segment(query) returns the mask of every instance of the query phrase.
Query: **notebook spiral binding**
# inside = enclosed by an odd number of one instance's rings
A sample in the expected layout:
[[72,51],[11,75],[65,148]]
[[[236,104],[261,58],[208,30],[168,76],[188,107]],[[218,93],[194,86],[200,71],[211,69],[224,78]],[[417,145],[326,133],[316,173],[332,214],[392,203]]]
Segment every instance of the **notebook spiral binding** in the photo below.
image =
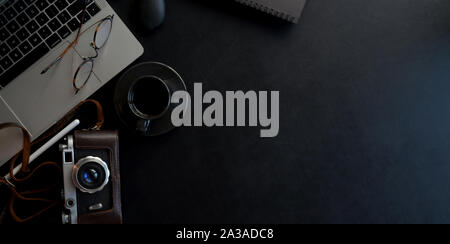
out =
[[254,1],[250,0],[235,0],[235,1],[243,4],[256,9],[272,15],[279,18],[283,19],[290,22],[296,23],[298,22],[298,18],[295,17],[290,15],[276,10],[263,5]]

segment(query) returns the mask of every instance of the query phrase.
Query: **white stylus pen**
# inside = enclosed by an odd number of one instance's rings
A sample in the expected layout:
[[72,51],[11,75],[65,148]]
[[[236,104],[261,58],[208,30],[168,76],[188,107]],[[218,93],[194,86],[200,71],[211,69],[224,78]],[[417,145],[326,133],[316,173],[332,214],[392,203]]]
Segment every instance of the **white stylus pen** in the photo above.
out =
[[[70,132],[74,129],[80,124],[80,120],[75,120],[66,127],[51,139],[40,148],[36,151],[30,156],[29,164],[31,164],[34,160],[40,156],[51,147],[59,141]],[[21,164],[16,167],[13,171],[14,176],[19,172],[22,166],[22,164]],[[8,174],[3,177],[7,180],[11,180],[9,172]]]

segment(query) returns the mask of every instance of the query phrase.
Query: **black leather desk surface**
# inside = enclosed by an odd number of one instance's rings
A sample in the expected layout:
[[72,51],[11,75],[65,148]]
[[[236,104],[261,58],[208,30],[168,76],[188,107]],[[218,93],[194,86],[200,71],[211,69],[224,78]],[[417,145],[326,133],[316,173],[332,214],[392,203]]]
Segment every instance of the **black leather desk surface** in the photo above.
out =
[[[172,66],[182,75],[192,92],[193,82],[204,82],[204,90],[280,90],[280,136],[272,139],[261,139],[257,128],[181,128],[165,136],[154,138],[136,138],[121,130],[121,161],[124,216],[127,223],[381,223],[450,222],[450,56],[450,2],[446,0],[381,0],[373,1],[351,0],[310,0],[298,25],[291,25],[227,1],[168,0],[167,20],[161,28],[147,36],[135,31],[147,51],[139,61],[160,61]],[[94,96],[106,103],[108,127],[117,127],[112,106],[112,92],[117,78]],[[113,6],[124,20],[131,26],[127,1],[110,0]]]

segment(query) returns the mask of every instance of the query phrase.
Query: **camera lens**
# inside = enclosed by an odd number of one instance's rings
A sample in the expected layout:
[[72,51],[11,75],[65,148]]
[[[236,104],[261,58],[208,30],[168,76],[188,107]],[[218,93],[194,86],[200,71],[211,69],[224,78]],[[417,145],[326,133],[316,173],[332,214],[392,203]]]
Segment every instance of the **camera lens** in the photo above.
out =
[[90,183],[90,184],[95,182],[98,181],[99,177],[99,173],[94,169],[92,169],[88,170],[88,171],[84,173],[83,178],[85,182]]
[[74,181],[77,186],[81,191],[89,193],[94,193],[102,190],[104,186],[108,183],[109,173],[108,167],[107,167],[106,163],[99,158],[93,157],[87,157],[80,160],[75,167],[76,169],[74,172]]
[[101,167],[98,163],[92,162],[88,162],[81,167],[78,173],[78,179],[80,180],[80,184],[84,187],[88,189],[94,189],[100,187],[104,182],[106,173],[102,166]]

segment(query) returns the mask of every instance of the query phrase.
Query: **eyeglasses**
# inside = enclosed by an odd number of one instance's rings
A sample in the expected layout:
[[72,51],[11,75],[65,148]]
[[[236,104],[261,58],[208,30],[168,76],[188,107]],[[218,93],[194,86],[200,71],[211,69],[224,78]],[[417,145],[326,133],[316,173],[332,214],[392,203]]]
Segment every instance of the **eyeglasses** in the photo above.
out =
[[95,51],[95,55],[90,57],[82,57],[83,61],[77,69],[74,75],[73,80],[73,86],[77,93],[85,86],[91,76],[93,72],[94,64],[95,59],[99,56],[99,50],[103,48],[109,39],[112,28],[113,20],[114,16],[109,16],[99,21],[94,34],[93,40],[90,45]]
[[89,44],[95,50],[95,55],[90,57],[82,57],[82,61],[76,70],[73,79],[73,85],[76,94],[86,85],[90,78],[93,72],[94,65],[94,61],[99,55],[99,50],[103,48],[107,42],[111,34],[114,17],[113,15],[108,16],[95,23],[82,32],[82,28],[85,21],[86,7],[82,11],[82,20],[75,39],[62,53],[59,57],[40,73],[44,74],[47,72],[62,59],[68,52],[72,48],[76,46],[81,35],[82,35],[96,25],[93,41]]

